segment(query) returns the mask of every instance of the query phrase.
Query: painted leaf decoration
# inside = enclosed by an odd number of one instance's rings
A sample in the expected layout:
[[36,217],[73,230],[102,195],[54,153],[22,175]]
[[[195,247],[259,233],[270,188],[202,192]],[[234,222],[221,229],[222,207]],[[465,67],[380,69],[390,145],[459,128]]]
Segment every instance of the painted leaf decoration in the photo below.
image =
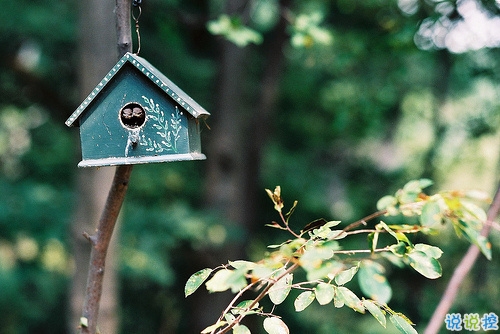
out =
[[189,296],[197,290],[209,276],[212,272],[213,270],[209,268],[205,268],[205,269],[200,270],[192,275],[190,277],[187,282],[186,282],[184,291],[185,293],[185,297]]
[[361,289],[364,294],[372,299],[376,300],[381,303],[388,303],[392,296],[392,289],[389,284],[385,276],[385,271],[384,267],[380,264],[376,262],[370,260],[366,260],[361,263],[360,268],[358,274],[358,281]]
[[281,304],[286,298],[290,292],[293,279],[293,273],[292,275],[291,273],[286,275],[279,280],[270,288],[269,293],[269,297],[274,304],[277,305]]
[[425,252],[415,250],[407,254],[410,264],[415,270],[424,276],[430,279],[435,279],[440,277],[442,273],[442,269],[440,263],[435,258],[428,256]]
[[363,305],[372,315],[385,329],[386,327],[386,321],[385,312],[378,307],[373,301],[369,300],[363,300],[362,303]]
[[280,318],[274,317],[269,317],[263,320],[263,326],[265,330],[268,334],[289,334],[290,332],[287,326]]
[[325,283],[322,282],[317,285],[315,289],[315,293],[316,299],[320,305],[325,305],[331,302],[333,299],[335,292],[334,288],[331,284]]
[[311,291],[305,291],[298,295],[294,302],[295,311],[300,312],[306,308],[314,301],[315,297],[314,293]]
[[418,334],[414,327],[404,318],[397,314],[393,314],[388,317],[393,324],[401,333],[408,334]]

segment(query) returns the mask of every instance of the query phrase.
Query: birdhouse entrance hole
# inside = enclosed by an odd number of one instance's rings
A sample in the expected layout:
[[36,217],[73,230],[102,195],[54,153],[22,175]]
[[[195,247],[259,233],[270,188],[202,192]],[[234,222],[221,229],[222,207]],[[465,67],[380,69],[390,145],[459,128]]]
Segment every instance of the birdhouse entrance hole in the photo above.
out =
[[120,110],[119,117],[122,125],[128,129],[135,129],[141,127],[145,123],[146,117],[145,110],[140,104],[136,103],[128,103]]

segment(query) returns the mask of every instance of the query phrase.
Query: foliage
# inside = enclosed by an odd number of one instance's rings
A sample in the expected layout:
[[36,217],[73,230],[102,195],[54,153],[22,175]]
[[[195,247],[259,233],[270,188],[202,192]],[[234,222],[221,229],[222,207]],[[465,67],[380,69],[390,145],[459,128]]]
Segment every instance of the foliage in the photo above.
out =
[[207,28],[212,34],[217,35],[221,35],[240,47],[244,47],[250,43],[260,44],[262,41],[262,36],[253,30],[247,27],[242,24],[240,19],[236,17],[230,17],[222,13],[217,20],[211,21],[207,24]]
[[[232,329],[234,333],[251,333],[241,322],[248,315],[259,315],[264,317],[263,327],[268,334],[289,332],[287,325],[274,311],[276,306],[282,304],[291,294],[292,289],[300,293],[294,297],[294,311],[301,312],[316,300],[321,306],[333,303],[336,308],[347,307],[359,313],[369,312],[384,328],[387,324],[386,315],[394,326],[402,333],[416,333],[412,322],[404,315],[391,309],[387,304],[393,292],[385,276],[384,264],[389,263],[399,266],[407,265],[426,278],[435,279],[443,275],[439,260],[443,252],[438,247],[423,243],[412,243],[412,235],[419,233],[428,234],[437,233],[442,224],[448,223],[454,226],[458,236],[465,236],[470,242],[479,245],[486,258],[491,259],[491,245],[478,234],[486,220],[486,213],[471,200],[486,200],[485,196],[476,192],[441,192],[431,196],[424,194],[423,189],[433,184],[428,178],[409,182],[393,196],[385,196],[377,202],[379,211],[341,229],[339,221],[314,220],[297,233],[290,226],[290,219],[297,205],[296,200],[287,214],[283,214],[284,204],[279,185],[273,191],[265,189],[280,217],[280,222],[274,222],[267,226],[288,232],[294,237],[280,244],[267,246],[272,250],[257,262],[241,260],[233,261],[213,269],[207,268],[199,270],[188,279],[185,286],[185,297],[192,295],[204,282],[208,292],[222,292],[230,289],[235,296],[216,322],[201,333],[227,333]],[[418,223],[389,225],[382,220],[368,229],[368,221],[386,215],[401,215],[407,217],[418,217]],[[344,249],[341,244],[346,239],[360,235],[367,234],[368,249]],[[357,275],[362,292],[369,298],[359,298],[347,285]],[[266,295],[274,306],[267,312],[260,303]],[[306,281],[297,280],[299,268],[305,273]],[[248,291],[253,291],[258,295],[252,299],[246,299]],[[391,236],[382,242],[382,235]]]

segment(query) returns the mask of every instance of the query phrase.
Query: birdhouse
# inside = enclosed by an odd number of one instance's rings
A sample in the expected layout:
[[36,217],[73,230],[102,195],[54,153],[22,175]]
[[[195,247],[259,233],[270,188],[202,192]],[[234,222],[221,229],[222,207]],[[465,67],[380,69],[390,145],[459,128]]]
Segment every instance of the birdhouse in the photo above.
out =
[[79,167],[120,165],[191,160],[202,160],[206,158],[201,152],[199,120],[209,116],[209,113],[165,76],[144,59],[128,52],[117,63],[66,121],[66,126],[80,126],[82,158]]

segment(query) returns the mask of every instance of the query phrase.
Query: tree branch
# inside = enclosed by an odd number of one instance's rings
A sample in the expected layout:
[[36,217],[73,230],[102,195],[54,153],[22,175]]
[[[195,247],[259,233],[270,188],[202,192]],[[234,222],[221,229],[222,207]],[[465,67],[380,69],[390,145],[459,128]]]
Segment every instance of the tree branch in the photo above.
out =
[[[440,301],[429,322],[425,330],[424,334],[437,334],[442,325],[446,315],[449,311],[458,293],[458,291],[462,282],[472,268],[480,252],[479,248],[475,245],[471,245],[465,255],[457,266]],[[500,183],[496,191],[493,201],[488,210],[487,215],[487,220],[480,234],[486,237],[489,233],[494,220],[500,214]]]
[[[264,298],[271,288],[273,286],[282,278],[295,270],[299,267],[299,263],[294,263],[293,265],[267,285],[251,303],[247,307],[248,310],[251,310],[258,302]],[[217,331],[217,334],[224,334],[229,332],[235,325],[239,324],[246,315],[245,313],[240,313],[233,322],[225,327],[219,331]]]
[[81,323],[81,334],[95,334],[96,332],[100,301],[102,290],[105,267],[105,261],[108,248],[115,224],[123,202],[128,186],[129,180],[133,165],[128,165],[117,167],[111,188],[95,235],[90,238],[96,242],[92,243],[90,264],[84,305],[82,314],[82,318],[86,318],[86,323]]
[[[118,216],[127,191],[130,177],[132,171],[133,165],[126,165],[116,167],[114,178],[95,235],[83,234],[90,241],[92,246],[86,293],[80,327],[80,334],[95,334],[97,329],[97,323],[105,269],[105,261],[109,245]],[[115,10],[116,20],[117,40],[118,58],[120,58],[127,52],[131,52],[132,48],[131,25],[130,20],[131,0],[116,0],[116,6]]]
[[115,10],[116,20],[117,42],[118,58],[121,58],[124,54],[128,52],[132,52],[132,42],[131,23],[130,19],[131,15],[131,0],[116,0],[116,6]]

